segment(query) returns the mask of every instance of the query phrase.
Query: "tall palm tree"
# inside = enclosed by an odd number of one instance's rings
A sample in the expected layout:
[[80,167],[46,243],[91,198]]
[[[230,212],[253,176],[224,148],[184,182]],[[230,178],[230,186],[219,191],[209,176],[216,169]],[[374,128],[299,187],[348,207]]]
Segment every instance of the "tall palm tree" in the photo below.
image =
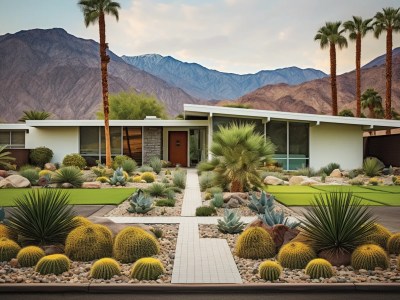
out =
[[102,86],[103,104],[105,127],[105,135],[106,157],[106,165],[110,168],[112,163],[111,160],[110,134],[109,127],[109,112],[108,89],[108,81],[107,64],[109,63],[110,59],[106,52],[108,45],[106,42],[105,25],[105,13],[115,17],[118,22],[119,16],[118,10],[121,5],[117,2],[109,0],[80,0],[78,4],[81,8],[83,12],[86,27],[97,22],[99,23],[100,49],[101,72],[102,80]]
[[27,120],[44,120],[48,119],[51,115],[51,114],[45,111],[39,111],[31,110],[29,111],[23,111],[23,116],[17,121],[21,122],[25,122]]
[[378,12],[375,16],[374,29],[375,37],[379,39],[379,37],[383,31],[386,31],[386,82],[385,117],[387,119],[392,119],[391,108],[391,103],[392,69],[392,51],[393,43],[392,38],[393,32],[400,32],[400,8],[394,9],[396,8],[389,7],[387,8],[383,8],[383,12]]
[[336,45],[341,49],[347,46],[347,39],[343,34],[346,29],[341,29],[341,21],[336,22],[326,22],[325,26],[321,27],[318,31],[314,38],[315,41],[319,40],[321,49],[326,49],[329,45],[330,53],[330,77],[331,83],[332,105],[332,115],[336,116],[338,114],[337,97],[336,71]]
[[372,22],[372,19],[368,19],[364,20],[361,17],[353,16],[353,20],[346,21],[343,26],[349,33],[349,39],[354,41],[356,41],[356,116],[359,117],[361,116],[361,41],[368,31],[370,31],[374,28],[369,24]]
[[369,110],[369,118],[374,118],[381,117],[382,115],[382,99],[378,92],[373,89],[368,89],[362,94],[361,99],[361,107],[364,109],[368,108]]

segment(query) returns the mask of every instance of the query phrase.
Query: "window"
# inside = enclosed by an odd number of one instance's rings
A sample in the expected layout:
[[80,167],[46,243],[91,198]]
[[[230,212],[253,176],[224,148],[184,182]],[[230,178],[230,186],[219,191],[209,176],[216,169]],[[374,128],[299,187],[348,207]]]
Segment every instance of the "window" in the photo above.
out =
[[140,127],[123,127],[123,154],[128,156],[132,158],[140,165],[142,164],[142,128]]
[[305,123],[288,122],[278,121],[272,121],[266,124],[266,134],[277,147],[274,158],[277,162],[281,164],[284,169],[293,170],[309,166],[309,124]]
[[25,147],[25,131],[21,131],[21,130],[17,131],[11,130],[13,131],[0,131],[0,145],[7,145],[7,148],[12,149],[24,149]]

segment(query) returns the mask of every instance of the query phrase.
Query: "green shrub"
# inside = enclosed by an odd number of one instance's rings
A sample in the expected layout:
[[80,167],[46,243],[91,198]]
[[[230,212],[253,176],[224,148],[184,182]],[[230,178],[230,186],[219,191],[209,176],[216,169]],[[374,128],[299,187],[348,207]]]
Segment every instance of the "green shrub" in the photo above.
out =
[[45,252],[40,248],[36,246],[29,246],[22,249],[18,252],[17,258],[18,262],[21,267],[30,267],[35,266],[40,259],[45,256]]
[[126,171],[129,174],[131,174],[137,170],[137,162],[132,159],[128,159],[130,160],[124,160],[121,165],[121,166],[125,172]]
[[209,188],[205,191],[211,193],[212,196],[215,196],[213,195],[223,193],[223,189],[220,187],[213,187]]
[[123,162],[130,160],[132,160],[131,158],[125,155],[118,155],[113,158],[112,167],[115,171],[118,168],[122,167]]
[[303,243],[299,242],[291,242],[281,247],[278,254],[277,259],[282,266],[286,268],[297,269],[304,269],[309,262],[317,256],[311,247]]
[[319,173],[312,168],[308,167],[303,167],[305,168],[300,168],[295,171],[295,175],[300,176],[304,176],[311,177],[319,175],[317,174]]
[[121,269],[119,263],[115,260],[111,258],[103,258],[96,261],[91,268],[90,273],[90,277],[96,279],[101,279],[108,280],[112,278],[113,276],[118,275],[118,277],[121,273]]
[[162,162],[159,157],[152,157],[151,159],[150,157],[149,164],[151,168],[152,166],[153,171],[157,174],[159,174],[161,172],[162,166]]
[[389,266],[389,258],[383,248],[377,245],[373,244],[366,244],[360,246],[353,251],[351,258],[351,264],[355,270],[356,269],[375,270],[376,266],[386,270]]
[[211,205],[216,208],[220,208],[222,207],[224,203],[223,195],[222,193],[218,193],[214,195],[214,197],[211,201]]
[[318,258],[311,260],[307,265],[305,269],[305,273],[310,276],[311,279],[328,278],[332,277],[333,275],[333,270],[332,266],[327,260],[319,258]]
[[225,209],[224,214],[224,218],[222,219],[218,219],[218,230],[223,233],[234,234],[242,232],[244,227],[245,226],[243,222],[241,222],[241,218],[240,213],[235,210],[231,209]]
[[174,199],[161,199],[157,201],[155,205],[161,207],[173,207],[175,206],[176,200]]
[[64,183],[68,183],[70,184],[74,187],[81,187],[82,183],[84,182],[81,170],[75,167],[71,166],[67,167],[63,167],[56,171],[53,177],[52,178],[52,182],[57,184],[59,186],[63,184]]
[[175,171],[173,175],[173,184],[181,189],[185,189],[186,183],[186,174],[184,172],[180,171]]
[[90,170],[98,177],[109,177],[113,175],[114,171],[113,169],[105,167],[101,165],[98,166],[90,168],[92,169]]
[[154,197],[156,197],[165,196],[166,194],[167,189],[165,185],[160,183],[154,182],[156,183],[151,184],[146,190],[147,193]]
[[152,227],[150,230],[155,236],[158,239],[162,238],[163,234],[163,230],[160,228],[156,227]]
[[68,257],[64,255],[60,254],[54,254],[52,255],[44,256],[44,257],[40,259],[35,268],[35,271],[43,275],[52,274],[58,275],[68,271],[70,267],[70,261]]
[[34,169],[38,171],[39,173],[40,169],[39,167],[28,164],[26,164],[22,166],[19,169],[19,171],[20,173],[26,170],[30,169]]
[[336,163],[330,163],[326,166],[321,168],[321,170],[319,171],[321,174],[324,173],[328,176],[332,173],[332,171],[336,169],[340,169],[340,165]]
[[367,176],[372,177],[380,175],[381,172],[384,168],[384,164],[378,159],[374,157],[366,157],[368,158],[364,159],[363,166],[363,170]]
[[130,273],[130,277],[135,279],[142,280],[155,280],[161,275],[165,273],[164,267],[163,266],[160,260],[154,258],[148,257],[139,259],[135,264],[134,264]]
[[149,172],[153,172],[153,168],[148,165],[145,164],[141,166],[138,170],[138,171],[142,173]]
[[76,167],[80,169],[84,169],[86,166],[86,161],[80,154],[74,153],[73,154],[69,154],[65,156],[62,162],[63,167],[72,166]]
[[349,180],[348,182],[350,185],[359,186],[363,185],[364,183],[362,179],[352,178],[354,179]]
[[235,254],[239,257],[252,259],[269,258],[275,256],[275,244],[272,238],[268,232],[264,229],[260,227],[249,227],[238,237],[235,248]]
[[20,247],[16,242],[5,237],[1,237],[3,238],[0,238],[0,262],[6,261],[10,261],[12,259],[16,257],[21,248]]
[[216,214],[216,209],[214,207],[206,206],[196,207],[196,216],[211,216]]
[[68,203],[69,194],[61,190],[46,189],[44,190],[33,189],[33,190],[15,199],[15,208],[10,212],[9,227],[15,232],[21,236],[22,240],[28,244],[41,245],[63,244],[67,235],[76,225],[75,221],[73,220],[74,216],[73,208]]
[[31,163],[40,167],[41,168],[43,168],[44,164],[50,162],[53,156],[53,151],[50,149],[46,147],[40,147],[30,150],[29,158],[30,158]]
[[201,176],[199,178],[199,182],[201,191],[204,192],[206,189],[211,188],[214,186],[215,178],[215,173],[211,171],[207,171],[209,172],[202,172]]
[[37,183],[39,179],[39,174],[38,170],[34,169],[26,169],[22,171],[20,171],[20,175],[25,178],[28,179],[31,185],[37,185]]
[[259,270],[259,274],[261,278],[267,281],[274,281],[278,279],[279,279],[283,269],[282,268],[277,262],[268,260],[261,263],[258,269]]
[[155,237],[150,234],[144,230],[138,227],[126,227],[118,233],[115,239],[113,251],[115,258],[120,261],[124,263],[128,263],[133,262],[143,257],[147,257],[158,254],[160,250],[159,245]]

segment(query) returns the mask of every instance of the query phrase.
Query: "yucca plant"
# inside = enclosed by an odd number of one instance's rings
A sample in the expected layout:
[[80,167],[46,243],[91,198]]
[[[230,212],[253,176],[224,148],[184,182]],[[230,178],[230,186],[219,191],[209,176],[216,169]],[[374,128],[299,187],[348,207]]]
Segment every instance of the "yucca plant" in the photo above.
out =
[[241,217],[240,213],[232,209],[225,209],[224,214],[224,218],[222,219],[218,219],[218,229],[223,233],[234,234],[242,232],[245,225],[242,221],[241,223]]
[[69,194],[61,190],[46,189],[42,190],[35,189],[15,199],[15,207],[10,213],[10,217],[8,221],[9,227],[19,235],[23,244],[44,245],[48,245],[64,243],[65,239],[68,234],[76,225],[73,219],[75,215],[72,206],[69,205]]
[[80,187],[84,181],[82,173],[80,169],[72,166],[67,166],[69,167],[65,167],[58,169],[52,177],[52,182],[55,183],[60,186],[64,183],[69,183],[73,186],[76,187]]
[[129,160],[124,160],[121,165],[121,166],[125,172],[126,171],[128,174],[132,174],[135,170],[136,172],[137,166],[137,162],[132,159],[127,159]]
[[384,168],[385,167],[383,163],[378,159],[374,157],[368,157],[364,160],[363,165],[363,170],[367,176],[372,177],[380,175],[381,172]]
[[323,257],[339,257],[344,254],[350,254],[353,250],[364,242],[368,236],[373,233],[375,219],[373,217],[369,208],[362,205],[360,198],[354,196],[349,192],[332,192],[328,194],[322,194],[316,195],[309,210],[304,215],[304,219],[300,225],[305,237],[312,241],[314,247],[317,252],[327,254]]
[[0,167],[6,168],[7,169],[11,169],[12,167],[10,163],[10,162],[15,160],[15,158],[10,156],[8,156],[12,153],[8,151],[3,151],[6,149],[7,145],[0,145]]
[[146,194],[147,193],[152,196],[155,197],[165,196],[167,192],[167,189],[165,185],[164,184],[155,182],[156,183],[152,183],[146,190]]

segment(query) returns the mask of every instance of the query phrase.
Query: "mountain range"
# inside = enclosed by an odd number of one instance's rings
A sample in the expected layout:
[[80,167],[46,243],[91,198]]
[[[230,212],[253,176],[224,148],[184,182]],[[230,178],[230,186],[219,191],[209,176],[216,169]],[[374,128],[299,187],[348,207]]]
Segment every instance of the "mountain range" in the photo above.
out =
[[189,63],[180,61],[170,56],[162,56],[158,54],[148,54],[139,56],[121,56],[126,62],[138,68],[162,79],[174,86],[181,88],[189,94],[200,99],[213,100],[236,99],[248,93],[268,84],[272,84],[285,83],[291,85],[296,85],[310,80],[322,78],[327,76],[324,72],[310,68],[306,69],[301,69],[297,67],[291,67],[274,70],[263,70],[253,74],[248,74],[242,75],[231,73],[226,73],[208,69],[196,63]]

